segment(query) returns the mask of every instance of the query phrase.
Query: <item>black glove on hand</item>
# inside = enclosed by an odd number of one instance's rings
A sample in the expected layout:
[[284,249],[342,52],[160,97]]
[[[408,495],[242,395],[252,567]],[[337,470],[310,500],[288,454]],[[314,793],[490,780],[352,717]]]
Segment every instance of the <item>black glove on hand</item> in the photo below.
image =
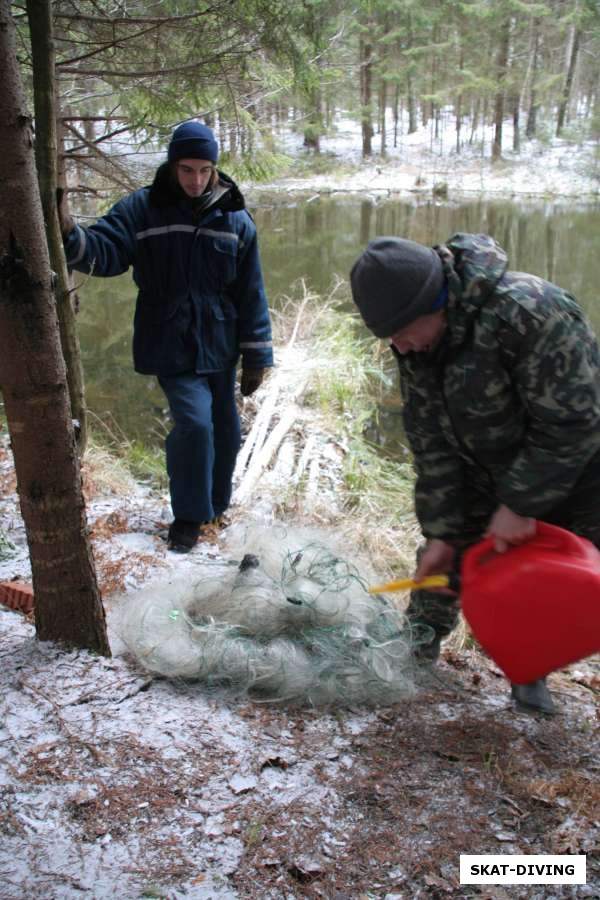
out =
[[68,214],[67,207],[67,195],[64,188],[59,187],[56,191],[56,198],[57,208],[60,230],[63,237],[69,234],[74,227],[74,219]]
[[240,387],[241,394],[245,397],[252,395],[260,386],[263,380],[266,371],[263,367],[256,369],[242,369]]

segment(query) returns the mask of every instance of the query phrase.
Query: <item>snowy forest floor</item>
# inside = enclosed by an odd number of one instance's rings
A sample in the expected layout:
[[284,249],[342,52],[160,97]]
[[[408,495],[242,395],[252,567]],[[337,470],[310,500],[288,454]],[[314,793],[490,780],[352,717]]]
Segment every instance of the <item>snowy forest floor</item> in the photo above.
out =
[[[335,532],[342,446],[302,404],[301,373],[306,362],[301,345],[291,348],[256,399],[254,424],[263,418],[263,452],[239,472],[231,526],[184,557],[167,552],[164,538],[169,517],[167,499],[127,480],[109,490],[95,469],[84,468],[89,522],[99,577],[108,610],[113,659],[36,642],[32,623],[19,613],[0,608],[2,715],[0,723],[0,897],[4,900],[98,898],[278,898],[377,898],[466,897],[507,898],[598,897],[600,893],[600,761],[598,755],[600,712],[600,661],[594,657],[548,678],[560,710],[554,720],[515,711],[504,676],[478,649],[448,642],[430,684],[401,703],[373,708],[319,709],[268,704],[203,689],[201,684],[149,675],[129,658],[111,625],[118,593],[179,578],[200,581],[231,559],[240,529],[274,524],[282,485],[304,479],[303,518],[285,525],[314,523]],[[458,855],[463,854],[587,854],[587,886],[460,887]],[[18,509],[11,456],[5,445],[0,451],[0,530],[15,546],[0,564],[0,581],[29,577],[26,543]],[[349,543],[346,554],[354,560],[361,549]]]
[[454,135],[451,129],[446,129],[440,140],[433,140],[427,126],[401,137],[396,147],[388,146],[385,157],[377,153],[377,140],[373,144],[373,156],[364,159],[360,157],[360,136],[355,122],[342,121],[335,135],[322,139],[322,155],[307,156],[297,142],[289,148],[296,158],[294,172],[273,182],[251,185],[251,192],[293,192],[310,191],[317,193],[360,192],[378,199],[403,194],[422,200],[432,196],[443,203],[484,196],[488,199],[506,198],[539,199],[570,203],[597,201],[600,194],[600,151],[596,141],[577,142],[556,138],[545,142],[538,140],[522,141],[518,154],[511,149],[512,130],[507,123],[502,159],[491,162],[492,128],[486,129],[483,142],[464,143],[459,154],[453,146]]

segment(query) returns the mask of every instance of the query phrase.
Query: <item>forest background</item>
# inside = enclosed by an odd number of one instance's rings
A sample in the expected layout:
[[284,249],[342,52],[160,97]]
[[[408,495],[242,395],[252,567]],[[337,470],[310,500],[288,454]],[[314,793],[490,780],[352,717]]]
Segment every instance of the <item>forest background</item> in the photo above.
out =
[[[493,126],[492,144],[481,151],[498,160],[506,150],[518,153],[524,141],[559,136],[576,144],[600,139],[600,14],[595,0],[462,0],[360,0],[354,4],[337,0],[213,2],[106,3],[102,0],[60,1],[52,5],[56,67],[57,113],[60,156],[77,166],[72,192],[98,194],[105,186],[121,192],[138,186],[145,153],[162,149],[174,124],[198,116],[215,129],[221,146],[223,167],[254,178],[270,176],[290,165],[276,136],[285,128],[301,134],[304,147],[318,154],[323,137],[332,133],[341,114],[360,123],[362,156],[384,155],[398,145],[399,137],[429,124],[433,143],[449,116],[454,124],[456,154],[482,140],[482,128]],[[31,56],[26,14],[17,3],[13,8],[21,42],[19,56],[26,84],[31,84]],[[105,152],[121,136],[126,135],[127,153]],[[511,122],[509,147],[505,135],[506,123]]]

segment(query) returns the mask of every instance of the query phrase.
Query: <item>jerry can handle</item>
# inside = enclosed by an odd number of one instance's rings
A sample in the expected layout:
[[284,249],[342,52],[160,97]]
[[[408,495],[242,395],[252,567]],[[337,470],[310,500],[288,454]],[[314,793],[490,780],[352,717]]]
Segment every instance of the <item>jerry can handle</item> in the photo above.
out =
[[[559,527],[542,521],[536,520],[536,535],[525,543],[537,549],[547,549],[578,557],[583,556],[582,539],[568,530]],[[462,578],[466,580],[473,575],[479,566],[484,565],[492,559],[505,556],[519,547],[510,548],[500,555],[494,551],[494,538],[484,538],[468,550],[464,556],[462,566]]]

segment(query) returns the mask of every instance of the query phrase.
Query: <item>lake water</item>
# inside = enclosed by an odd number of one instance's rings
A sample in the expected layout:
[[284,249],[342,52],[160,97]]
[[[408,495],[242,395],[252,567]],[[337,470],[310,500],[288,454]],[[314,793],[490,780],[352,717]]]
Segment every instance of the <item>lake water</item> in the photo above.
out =
[[[577,297],[600,335],[600,205],[567,206],[550,202],[474,201],[448,204],[422,200],[409,203],[401,200],[343,195],[293,197],[281,194],[271,198],[261,196],[248,202],[258,228],[264,274],[270,303],[276,308],[282,297],[293,292],[293,284],[302,277],[316,292],[327,293],[336,274],[347,279],[350,267],[368,241],[377,235],[392,234],[429,244],[442,242],[457,231],[482,232],[493,235],[509,254],[509,268],[536,274],[559,284]],[[130,274],[111,279],[88,279],[81,289],[80,335],[85,371],[88,406],[93,413],[130,438],[156,444],[164,439],[166,423],[164,398],[153,378],[134,374],[131,359],[131,337],[135,290]]]

